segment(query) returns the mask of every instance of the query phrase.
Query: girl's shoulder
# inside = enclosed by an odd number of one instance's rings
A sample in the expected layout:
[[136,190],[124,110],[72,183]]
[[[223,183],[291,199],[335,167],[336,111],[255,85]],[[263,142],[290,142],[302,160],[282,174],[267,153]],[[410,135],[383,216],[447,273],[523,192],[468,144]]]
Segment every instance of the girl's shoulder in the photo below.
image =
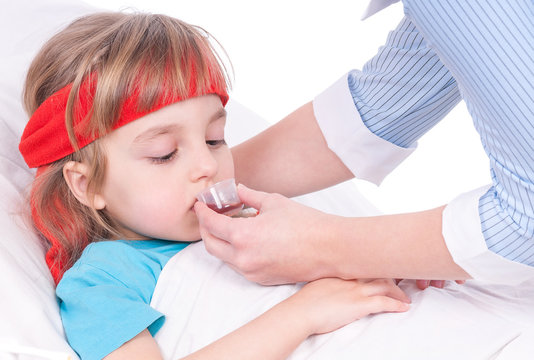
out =
[[141,249],[137,246],[133,246],[134,241],[114,240],[104,240],[89,244],[84,250],[80,257],[71,269],[75,270],[79,268],[84,268],[91,267],[105,270],[109,268],[124,267],[128,267],[138,265],[142,265],[152,257],[146,256],[151,250],[150,244]]
[[92,354],[91,358],[101,358],[117,348],[117,344],[121,344],[127,341],[144,329],[149,328],[156,332],[163,322],[163,314],[149,306],[159,276],[164,265],[161,255],[154,255],[162,252],[163,248],[173,247],[172,243],[160,244],[161,250],[156,243],[144,244],[137,242],[115,240],[97,242],[89,244],[75,265],[64,274],[56,289],[64,329],[73,348],[82,356]]
[[148,264],[155,263],[160,264],[162,268],[170,258],[189,244],[178,242],[152,239],[154,240],[108,240],[95,242],[88,245],[84,250],[80,258],[77,262],[76,265],[90,264],[94,266],[104,265],[107,266],[111,265],[109,260],[112,259],[114,263],[122,263],[122,262],[138,264]]
[[71,288],[80,286],[116,285],[131,286],[140,282],[155,285],[164,266],[172,256],[185,247],[173,242],[154,240],[140,241],[110,240],[91,243],[86,247],[78,260],[64,275],[58,286],[58,291],[62,288]]

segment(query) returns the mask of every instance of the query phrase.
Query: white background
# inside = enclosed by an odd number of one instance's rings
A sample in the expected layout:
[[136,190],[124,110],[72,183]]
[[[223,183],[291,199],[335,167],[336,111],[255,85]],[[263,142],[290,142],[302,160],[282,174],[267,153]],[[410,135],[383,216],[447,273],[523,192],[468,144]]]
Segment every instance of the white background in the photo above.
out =
[[[398,3],[363,21],[359,20],[367,5],[366,1],[350,0],[279,0],[261,1],[239,0],[85,0],[97,7],[114,10],[132,9],[168,14],[204,28],[220,42],[226,51],[234,68],[232,97],[272,123],[277,121],[314,97],[350,69],[361,69],[366,60],[372,57],[384,42],[389,31],[395,28],[403,15],[402,5]],[[354,180],[360,191],[384,212],[391,213],[421,210],[445,204],[459,194],[490,182],[487,159],[462,101],[446,118],[419,141],[418,150],[385,179],[379,187],[362,181]]]

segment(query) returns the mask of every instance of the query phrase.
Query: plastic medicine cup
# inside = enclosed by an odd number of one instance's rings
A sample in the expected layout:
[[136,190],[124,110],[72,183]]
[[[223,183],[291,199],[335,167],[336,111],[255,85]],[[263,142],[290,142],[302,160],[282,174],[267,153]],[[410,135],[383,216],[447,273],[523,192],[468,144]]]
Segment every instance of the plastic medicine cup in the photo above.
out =
[[237,193],[237,189],[234,178],[230,178],[212,185],[205,189],[196,196],[199,201],[203,202],[211,209],[221,214],[229,216],[233,216],[239,213],[243,209],[244,205],[241,201]]

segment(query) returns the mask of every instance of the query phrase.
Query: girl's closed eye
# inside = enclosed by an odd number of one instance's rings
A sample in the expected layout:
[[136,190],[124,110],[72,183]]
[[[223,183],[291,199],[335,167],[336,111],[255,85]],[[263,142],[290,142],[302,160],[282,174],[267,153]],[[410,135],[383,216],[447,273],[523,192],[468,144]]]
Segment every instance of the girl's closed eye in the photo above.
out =
[[216,148],[221,146],[226,145],[226,143],[225,139],[218,139],[216,140],[206,140],[206,144],[210,146],[210,147],[214,147]]
[[171,161],[176,157],[178,149],[174,149],[173,151],[167,154],[162,156],[152,157],[149,158],[151,162],[155,163],[156,164],[163,164]]

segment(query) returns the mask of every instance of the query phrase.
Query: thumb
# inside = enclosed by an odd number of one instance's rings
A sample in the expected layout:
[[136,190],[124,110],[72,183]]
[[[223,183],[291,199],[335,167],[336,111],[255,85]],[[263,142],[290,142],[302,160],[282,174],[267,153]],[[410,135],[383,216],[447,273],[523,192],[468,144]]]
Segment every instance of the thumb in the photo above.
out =
[[263,202],[268,194],[269,193],[253,190],[242,184],[238,184],[237,188],[239,197],[243,203],[256,209],[261,210]]

